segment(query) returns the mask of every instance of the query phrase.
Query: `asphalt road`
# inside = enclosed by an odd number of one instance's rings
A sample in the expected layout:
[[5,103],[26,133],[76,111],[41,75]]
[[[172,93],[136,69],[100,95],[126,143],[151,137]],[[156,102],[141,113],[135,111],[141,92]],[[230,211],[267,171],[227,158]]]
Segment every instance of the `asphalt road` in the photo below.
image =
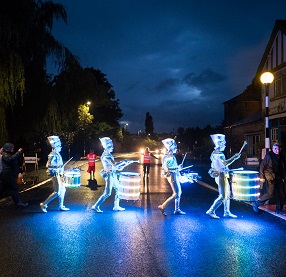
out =
[[[171,193],[167,181],[161,177],[161,162],[153,159],[149,180],[144,182],[141,177],[140,190],[140,199],[136,201],[121,200],[121,205],[127,209],[123,212],[112,211],[114,194],[101,205],[102,215],[90,209],[104,189],[104,180],[97,174],[102,167],[98,162],[96,178],[100,186],[95,190],[88,186],[89,174],[86,173],[87,165],[82,166],[81,177],[81,187],[67,189],[65,204],[71,211],[61,212],[57,210],[57,199],[50,203],[47,214],[41,211],[39,205],[52,191],[51,182],[45,182],[31,189],[26,187],[20,196],[23,201],[30,202],[26,209],[17,209],[9,198],[0,200],[0,243],[1,247],[0,262],[0,276],[54,276],[139,276],[167,276],[261,276],[265,277],[285,276],[286,265],[285,260],[286,247],[285,220],[263,211],[257,214],[253,212],[252,207],[247,203],[231,200],[231,211],[239,217],[237,219],[221,218],[217,220],[209,218],[205,213],[217,196],[213,179],[207,177],[208,166],[195,161],[193,170],[197,170],[202,177],[200,183],[186,184],[182,185],[181,209],[187,213],[186,215],[173,215],[174,206],[172,203],[166,210],[168,214],[165,218],[157,208]],[[135,163],[127,167],[124,171],[141,173],[142,165]],[[125,158],[134,159],[140,158],[138,154],[125,156],[121,155],[118,160]],[[220,207],[216,213],[222,217],[224,208]]]

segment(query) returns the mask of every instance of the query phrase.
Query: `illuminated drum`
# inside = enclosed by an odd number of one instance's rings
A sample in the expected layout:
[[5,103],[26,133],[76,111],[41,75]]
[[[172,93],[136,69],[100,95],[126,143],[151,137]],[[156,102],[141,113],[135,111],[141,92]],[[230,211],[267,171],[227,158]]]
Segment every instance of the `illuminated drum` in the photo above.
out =
[[232,176],[231,181],[232,187],[233,199],[240,201],[256,201],[259,197],[260,194],[259,189],[260,191],[259,173],[256,171],[250,171],[238,170],[232,172],[231,175]]
[[76,188],[80,187],[81,183],[80,182],[81,172],[80,174],[80,169],[73,169],[64,172],[64,182],[63,182],[66,187],[75,188]]
[[140,173],[130,172],[121,172],[119,175],[118,195],[120,199],[129,200],[138,200],[140,196],[140,182],[141,180]]
[[182,183],[192,183],[197,182],[199,177],[198,174],[199,173],[193,172],[187,172],[189,173],[184,173],[180,174],[179,178],[179,182]]

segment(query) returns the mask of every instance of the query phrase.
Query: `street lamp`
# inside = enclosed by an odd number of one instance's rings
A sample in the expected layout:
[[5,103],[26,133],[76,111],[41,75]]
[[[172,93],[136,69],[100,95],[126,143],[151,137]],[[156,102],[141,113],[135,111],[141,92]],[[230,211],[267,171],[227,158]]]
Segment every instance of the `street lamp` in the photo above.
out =
[[264,72],[260,77],[260,81],[264,84],[265,88],[265,149],[266,153],[268,152],[270,148],[269,127],[269,87],[272,82],[273,82],[274,78],[273,74],[269,72]]
[[[85,158],[86,155],[86,151],[85,138],[85,134],[84,136],[84,151],[83,152]],[[88,109],[88,113],[89,112],[89,108],[91,104],[90,100],[89,102],[88,100],[85,105]]]
[[126,122],[125,127],[126,132],[127,130],[128,122],[127,124]]

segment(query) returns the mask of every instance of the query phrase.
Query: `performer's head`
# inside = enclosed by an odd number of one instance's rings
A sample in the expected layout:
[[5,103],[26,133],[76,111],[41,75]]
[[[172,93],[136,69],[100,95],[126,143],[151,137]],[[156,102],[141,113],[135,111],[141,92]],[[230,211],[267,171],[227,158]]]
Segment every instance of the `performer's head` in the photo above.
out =
[[110,152],[112,152],[114,147],[113,148],[113,143],[111,139],[108,137],[102,137],[104,138],[99,138],[104,149]]
[[149,147],[146,147],[145,152],[145,153],[149,153],[150,151]]
[[163,140],[162,139],[162,143],[163,143],[165,147],[169,152],[176,153],[177,149],[177,145],[174,139],[168,138]]
[[215,150],[224,151],[226,146],[225,135],[221,134],[212,134],[214,135],[210,135],[213,141],[215,146],[214,148]]
[[49,136],[48,139],[51,146],[56,152],[60,152],[62,147],[61,144],[61,142],[58,136]]

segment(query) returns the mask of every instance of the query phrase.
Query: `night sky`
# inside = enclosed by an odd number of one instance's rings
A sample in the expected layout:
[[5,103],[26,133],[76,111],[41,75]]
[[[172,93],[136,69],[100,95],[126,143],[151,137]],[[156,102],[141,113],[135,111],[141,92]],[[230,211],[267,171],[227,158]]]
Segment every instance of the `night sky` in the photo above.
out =
[[83,67],[92,67],[103,72],[114,89],[124,115],[121,122],[121,126],[128,122],[128,130],[134,133],[145,130],[144,124],[146,112],[150,112],[154,122],[154,133],[175,131],[179,127],[204,127],[209,124],[213,126],[219,125],[223,119],[223,102],[243,92],[253,79],[269,39],[276,20],[286,19],[286,0],[262,1],[243,0],[237,1],[215,0],[202,1],[184,0],[84,0],[78,1],[64,0],[53,2],[63,4],[67,11],[68,17],[67,25],[61,22],[54,24],[53,35],[79,58]]

